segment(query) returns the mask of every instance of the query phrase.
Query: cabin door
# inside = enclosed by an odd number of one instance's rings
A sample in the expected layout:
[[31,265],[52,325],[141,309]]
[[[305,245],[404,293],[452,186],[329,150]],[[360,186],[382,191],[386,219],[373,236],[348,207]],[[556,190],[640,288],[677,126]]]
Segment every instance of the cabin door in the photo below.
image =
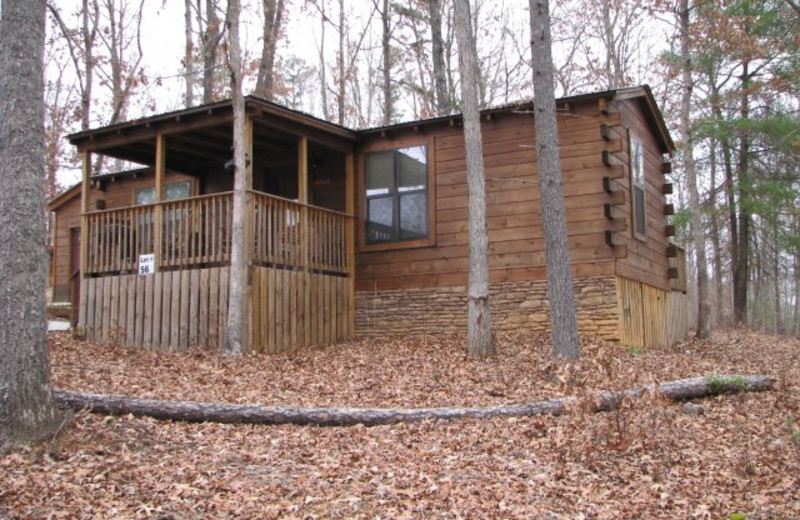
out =
[[71,307],[71,320],[72,326],[76,326],[78,319],[78,311],[80,303],[80,260],[81,238],[81,228],[70,228],[70,246],[69,279],[69,292]]

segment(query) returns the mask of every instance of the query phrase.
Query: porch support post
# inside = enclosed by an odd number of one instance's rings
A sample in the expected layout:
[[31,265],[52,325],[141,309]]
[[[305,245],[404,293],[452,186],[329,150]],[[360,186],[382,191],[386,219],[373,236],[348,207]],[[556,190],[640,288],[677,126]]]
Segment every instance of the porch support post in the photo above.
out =
[[161,203],[165,198],[165,184],[166,164],[165,159],[166,149],[165,136],[159,132],[156,137],[155,181],[155,196],[156,202],[154,220],[154,251],[155,255],[156,269],[160,270],[162,263],[162,257],[164,249],[163,244],[163,206]]
[[293,317],[302,327],[298,335],[298,346],[305,346],[311,342],[311,332],[310,327],[311,323],[310,286],[310,257],[309,238],[311,226],[309,221],[310,215],[308,208],[308,138],[300,137],[298,141],[298,200],[301,204],[300,209],[300,229],[301,265],[303,269],[303,281],[302,285],[304,306],[298,310],[302,315],[302,320],[297,316]]
[[81,235],[80,258],[80,279],[86,278],[86,273],[88,265],[89,254],[88,213],[90,209],[90,193],[91,187],[90,183],[91,173],[91,153],[87,151],[81,152],[82,160],[82,176],[81,199]]
[[309,266],[309,246],[308,197],[308,139],[305,137],[300,137],[298,141],[298,200],[301,204],[301,256],[302,266],[307,270]]
[[260,312],[261,302],[256,302],[254,298],[252,281],[253,277],[253,264],[255,249],[255,234],[254,230],[255,208],[255,199],[252,192],[253,186],[254,157],[253,118],[251,114],[246,112],[244,125],[245,161],[245,185],[246,189],[245,198],[244,250],[246,270],[246,298],[247,306],[244,312],[246,322],[245,329],[244,347],[246,351],[260,350],[260,331],[254,330],[254,322],[253,313]]
[[351,336],[355,334],[355,312],[356,308],[355,293],[355,246],[356,228],[355,207],[355,154],[351,152],[346,155],[346,182],[345,186],[346,194],[346,206],[345,211],[350,217],[346,224],[346,263],[348,274],[348,334]]

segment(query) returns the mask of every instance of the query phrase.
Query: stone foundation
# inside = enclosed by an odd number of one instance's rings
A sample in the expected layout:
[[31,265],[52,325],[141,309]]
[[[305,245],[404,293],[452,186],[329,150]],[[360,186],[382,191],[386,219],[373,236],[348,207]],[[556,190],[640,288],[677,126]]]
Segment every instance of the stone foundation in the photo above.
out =
[[[368,291],[358,292],[356,296],[356,323],[357,333],[365,335],[448,334],[466,332],[467,299],[465,287],[447,287],[417,289]],[[492,285],[490,298],[494,332],[531,331],[549,331],[549,303],[546,296],[546,280],[503,283]],[[574,280],[579,331],[583,335],[613,340],[619,339],[619,324],[615,278],[611,276],[579,278]]]

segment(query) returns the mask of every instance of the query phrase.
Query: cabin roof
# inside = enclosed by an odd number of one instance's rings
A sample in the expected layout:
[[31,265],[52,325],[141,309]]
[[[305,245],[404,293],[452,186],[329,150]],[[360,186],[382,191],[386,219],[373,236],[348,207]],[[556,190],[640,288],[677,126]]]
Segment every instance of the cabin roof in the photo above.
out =
[[[232,101],[228,99],[222,101],[163,113],[78,132],[68,135],[67,138],[72,144],[77,145],[88,139],[96,138],[104,134],[117,133],[131,128],[144,126],[148,127],[171,121],[179,121],[183,118],[198,115],[212,115],[232,111]],[[358,139],[355,131],[342,126],[322,119],[307,113],[280,105],[253,95],[247,95],[245,99],[246,109],[266,112],[279,117],[303,122],[311,126],[331,132],[354,141]]]
[[[48,211],[54,211],[80,194],[81,181],[79,181],[63,191],[45,204]],[[147,166],[142,168],[131,169],[120,171],[103,173],[91,176],[91,180],[107,180],[128,177],[134,177],[150,173],[153,169]]]
[[[675,146],[657,103],[648,84],[640,86],[620,88],[568,96],[557,99],[557,103],[575,103],[601,99],[614,100],[639,99],[642,104],[647,119],[659,139],[663,153],[671,153],[675,150]],[[394,131],[409,129],[426,125],[430,125],[449,122],[463,118],[461,113],[455,113],[449,115],[414,121],[404,122],[361,130],[359,134],[365,136],[388,133]],[[533,107],[533,99],[524,99],[480,110],[481,115],[486,115],[518,111],[530,111]]]

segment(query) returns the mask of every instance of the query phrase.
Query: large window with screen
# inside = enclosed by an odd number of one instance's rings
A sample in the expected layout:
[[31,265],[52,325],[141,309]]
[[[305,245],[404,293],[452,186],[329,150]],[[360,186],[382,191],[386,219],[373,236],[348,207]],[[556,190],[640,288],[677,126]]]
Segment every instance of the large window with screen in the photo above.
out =
[[399,149],[385,150],[368,154],[365,159],[366,187],[366,243],[375,244],[410,241],[428,238],[430,233],[428,187],[428,166],[427,145],[418,145]]

